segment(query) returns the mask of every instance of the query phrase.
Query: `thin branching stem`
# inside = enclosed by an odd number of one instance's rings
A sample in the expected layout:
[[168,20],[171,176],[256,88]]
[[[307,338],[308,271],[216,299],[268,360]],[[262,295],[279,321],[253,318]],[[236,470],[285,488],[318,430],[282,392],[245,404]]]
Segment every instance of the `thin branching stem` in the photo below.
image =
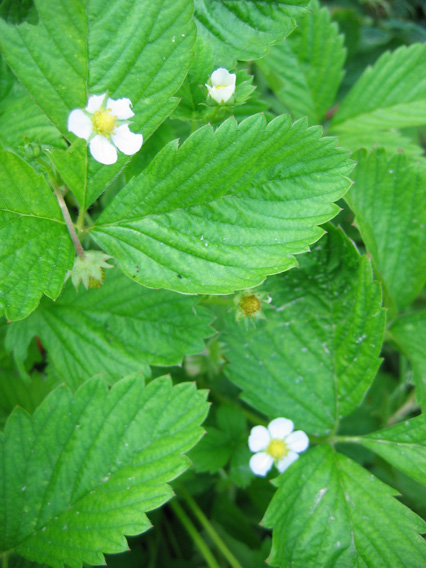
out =
[[191,511],[199,521],[218,549],[226,559],[232,568],[242,568],[241,564],[238,561],[214,528],[206,516],[189,493],[181,483],[179,486],[179,491]]
[[205,560],[209,568],[220,568],[220,566],[213,555],[196,528],[179,503],[176,499],[175,499],[170,502],[170,506],[178,519],[190,536]]

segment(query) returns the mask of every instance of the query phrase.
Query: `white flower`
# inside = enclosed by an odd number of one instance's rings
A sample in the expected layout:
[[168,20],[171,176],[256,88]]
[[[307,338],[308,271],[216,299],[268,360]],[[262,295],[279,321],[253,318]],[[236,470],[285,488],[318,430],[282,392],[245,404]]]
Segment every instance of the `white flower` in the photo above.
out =
[[287,469],[292,463],[298,459],[300,453],[306,450],[309,445],[309,440],[305,432],[299,430],[293,432],[294,425],[291,420],[284,418],[276,418],[270,422],[267,428],[263,426],[255,426],[251,431],[248,442],[249,447],[252,452],[257,452],[250,458],[250,467],[255,475],[265,476],[274,463],[279,471],[281,473]]
[[142,134],[135,134],[129,130],[128,121],[134,114],[131,108],[131,101],[126,98],[115,100],[108,98],[107,94],[89,96],[88,104],[85,109],[74,109],[68,116],[68,130],[89,142],[89,148],[93,157],[102,164],[109,165],[117,162],[117,149],[127,155],[132,155],[139,151],[143,142]]
[[235,91],[236,74],[230,74],[226,68],[217,68],[212,74],[210,79],[212,87],[207,84],[206,85],[209,91],[208,95],[212,97],[217,103],[227,102],[231,98]]

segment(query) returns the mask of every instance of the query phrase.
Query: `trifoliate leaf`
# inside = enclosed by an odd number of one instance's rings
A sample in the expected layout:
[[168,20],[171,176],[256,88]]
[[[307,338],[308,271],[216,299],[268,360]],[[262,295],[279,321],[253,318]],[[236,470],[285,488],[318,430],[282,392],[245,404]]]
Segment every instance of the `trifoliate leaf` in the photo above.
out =
[[195,16],[197,24],[198,32],[204,40],[211,42],[217,66],[232,67],[237,60],[247,61],[263,57],[268,51],[270,46],[282,40],[294,30],[295,22],[293,18],[301,15],[308,4],[310,0],[281,0],[266,3],[262,0],[240,0],[236,2],[232,0],[223,0],[219,3],[215,0],[195,0]]
[[379,431],[359,438],[359,443],[375,452],[386,460],[398,469],[422,484],[426,486],[426,415],[422,415]]
[[119,268],[143,285],[170,289],[186,293],[226,293],[258,284],[266,275],[280,272],[294,266],[296,261],[293,255],[307,250],[309,244],[317,240],[323,231],[317,226],[336,214],[337,207],[332,203],[345,193],[352,165],[345,150],[335,147],[335,139],[321,138],[320,127],[307,128],[306,121],[301,120],[292,125],[288,116],[278,117],[267,125],[263,115],[255,115],[238,124],[231,117],[214,132],[210,126],[204,126],[191,135],[180,148],[175,141],[166,146],[141,174],[127,184],[99,217],[91,235],[106,252],[117,259]]
[[371,254],[375,268],[382,279],[385,290],[399,309],[410,303],[419,293],[426,281],[426,198],[426,167],[422,162],[414,163],[401,153],[389,158],[383,150],[379,149],[369,155],[364,151],[357,153],[358,165],[353,174],[355,183],[345,198],[355,214],[355,221],[361,233],[364,243]]
[[51,359],[59,375],[71,389],[75,389],[86,379],[100,372],[107,381],[112,382],[129,373],[140,370],[148,372],[147,365],[172,365],[180,363],[184,354],[197,353],[203,349],[203,339],[213,333],[209,325],[212,318],[205,308],[197,307],[198,299],[165,291],[157,291],[138,286],[115,269],[107,273],[104,285],[100,289],[77,292],[69,283],[57,303],[46,301],[26,320],[10,326],[7,340],[10,349],[14,349],[17,359],[25,359],[28,342],[36,334],[50,354]]
[[[103,0],[79,0],[62,4],[52,0],[39,0],[35,2],[39,18],[37,25],[22,24],[18,26],[11,26],[0,20],[0,48],[11,68],[49,118],[68,139],[74,140],[74,136],[67,131],[67,118],[72,109],[86,107],[88,95],[108,93],[114,100],[124,96],[133,102],[132,131],[142,133],[145,141],[173,110],[178,102],[173,96],[180,86],[189,68],[196,31],[192,18],[193,6],[192,0],[117,0],[106,8]],[[83,165],[86,176],[80,181],[84,198],[80,203],[86,209],[114,178],[129,158],[121,153],[116,164],[105,167],[86,154],[86,149]]]
[[404,315],[396,320],[387,332],[390,339],[403,354],[410,360],[413,371],[413,378],[416,389],[416,397],[422,407],[426,408],[426,354],[425,350],[426,340],[426,311],[420,311],[413,314]]
[[266,313],[266,320],[259,320],[247,331],[244,325],[236,323],[233,314],[228,314],[221,339],[226,345],[229,364],[225,369],[227,376],[243,391],[241,395],[244,400],[261,412],[272,418],[284,416],[295,421],[296,426],[312,434],[323,435],[331,431],[340,419],[354,410],[361,401],[372,381],[380,363],[379,356],[383,339],[385,319],[381,304],[381,292],[378,283],[373,281],[370,263],[366,257],[361,257],[343,232],[329,225],[326,229],[330,232],[312,250],[312,254],[300,257],[300,268],[266,281],[264,288],[271,295],[273,308]]
[[45,399],[32,418],[20,409],[14,411],[6,425],[5,434],[1,435],[0,502],[0,524],[4,529],[0,538],[0,551],[13,550],[26,558],[58,568],[66,564],[72,568],[81,568],[82,562],[94,565],[105,563],[103,553],[117,553],[128,549],[124,535],[136,535],[151,528],[145,513],[158,507],[174,495],[167,483],[186,470],[190,462],[183,454],[193,447],[203,433],[199,426],[208,411],[204,392],[196,390],[194,384],[184,383],[174,387],[168,377],[155,380],[145,387],[141,378],[127,378],[120,381],[110,390],[100,377],[86,382],[74,396],[66,387],[59,387]]
[[426,531],[426,525],[423,520],[395,499],[397,492],[377,479],[347,457],[333,451],[331,447],[320,446],[310,450],[273,482],[279,488],[267,510],[263,522],[266,527],[273,528],[273,541],[271,554],[267,560],[273,567],[293,566],[297,568],[344,568],[362,566],[376,567],[389,566],[393,568],[421,568],[426,562],[426,544],[419,534]]
[[343,101],[332,123],[333,131],[337,133],[342,130],[384,130],[390,128],[401,128],[426,124],[426,44],[417,43],[408,47],[403,46],[391,53],[387,52],[380,57],[373,67],[367,68]]
[[269,55],[257,63],[269,86],[280,101],[284,103],[294,118],[308,117],[310,124],[318,124],[323,121],[326,113],[333,104],[339,86],[343,76],[343,69],[346,53],[343,36],[338,34],[338,29],[336,23],[332,23],[328,9],[324,8],[320,9],[319,3],[315,0],[310,5],[310,9],[298,22],[298,26],[285,42],[271,48]]
[[37,175],[33,169],[14,154],[0,150],[0,185],[2,189],[0,197],[0,240],[1,244],[0,265],[0,314],[4,312],[9,320],[23,319],[35,309],[43,293],[54,299],[59,295],[64,281],[66,270],[72,267],[74,250],[56,198],[42,176]]

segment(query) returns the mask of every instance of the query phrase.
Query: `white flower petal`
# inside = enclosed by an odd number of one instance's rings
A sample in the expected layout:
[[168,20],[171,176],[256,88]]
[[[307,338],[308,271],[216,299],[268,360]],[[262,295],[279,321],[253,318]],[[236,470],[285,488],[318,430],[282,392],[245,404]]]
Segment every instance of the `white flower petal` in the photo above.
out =
[[290,434],[285,440],[285,442],[290,450],[294,451],[299,453],[304,451],[308,448],[309,444],[309,439],[305,432],[299,430]]
[[271,468],[273,464],[273,460],[271,456],[270,456],[264,452],[260,452],[253,455],[250,460],[249,464],[251,469],[255,475],[265,476]]
[[269,423],[268,428],[270,434],[273,439],[277,439],[282,440],[292,432],[294,428],[294,425],[292,421],[288,419],[279,417],[273,420]]
[[68,130],[73,133],[80,138],[88,139],[92,133],[93,127],[91,119],[80,109],[75,109],[69,114],[68,119]]
[[254,426],[251,431],[248,442],[249,447],[252,452],[257,452],[266,449],[269,444],[270,440],[270,436],[268,430],[263,426]]
[[236,79],[236,75],[229,73],[228,69],[223,68],[219,68],[213,72],[211,76],[211,80],[213,87],[220,85],[223,86],[231,86],[235,87]]
[[90,97],[89,96],[88,103],[85,110],[90,113],[92,114],[96,111],[99,110],[106,97],[106,93],[101,95],[94,95]]
[[89,146],[92,156],[99,162],[106,165],[111,165],[117,161],[117,152],[116,148],[112,145],[106,137],[100,135],[96,135],[90,142]]
[[132,155],[139,151],[142,145],[143,141],[142,134],[136,134],[130,131],[128,125],[119,126],[111,136],[113,142],[117,147],[120,151],[127,155]]
[[132,104],[129,98],[123,98],[116,100],[109,98],[107,101],[106,108],[111,110],[112,115],[116,116],[120,120],[125,120],[130,118],[135,115],[131,108]]
[[299,458],[299,454],[295,452],[290,451],[285,457],[275,464],[280,473],[284,472],[291,464]]
[[209,91],[208,95],[210,95],[215,101],[219,103],[223,102],[227,102],[232,96],[236,88],[233,85],[220,88],[214,87]]

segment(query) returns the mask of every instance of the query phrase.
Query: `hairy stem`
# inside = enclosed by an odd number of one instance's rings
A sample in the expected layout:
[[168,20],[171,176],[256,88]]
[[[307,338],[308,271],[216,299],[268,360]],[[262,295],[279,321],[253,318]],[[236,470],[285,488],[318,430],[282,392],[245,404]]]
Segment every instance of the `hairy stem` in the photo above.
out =
[[214,543],[226,559],[232,568],[242,568],[241,564],[238,561],[226,545],[214,528],[203,512],[192,497],[188,492],[183,485],[179,485],[179,491],[194,515],[199,521]]
[[55,183],[54,190],[60,207],[70,236],[75,248],[76,252],[80,257],[84,260],[85,254],[77,235],[71,218],[66,204],[59,187]]
[[198,531],[177,500],[175,499],[170,502],[170,506],[178,519],[186,530],[190,536],[205,560],[209,568],[220,568],[220,566],[204,541]]

